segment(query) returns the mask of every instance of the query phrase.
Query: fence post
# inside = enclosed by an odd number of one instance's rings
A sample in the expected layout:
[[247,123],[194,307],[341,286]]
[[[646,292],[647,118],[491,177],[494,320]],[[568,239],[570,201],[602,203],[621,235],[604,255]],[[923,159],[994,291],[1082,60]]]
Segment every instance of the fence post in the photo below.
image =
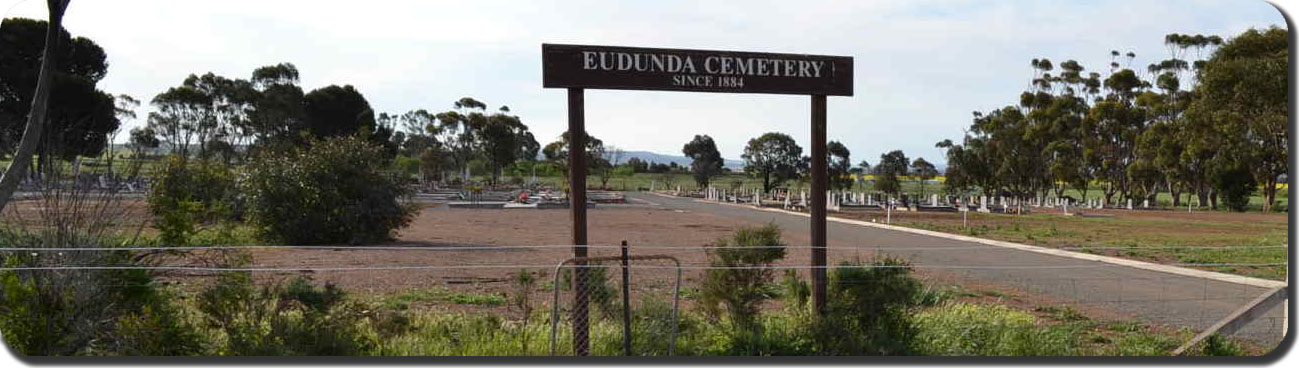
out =
[[632,322],[631,317],[630,294],[629,251],[627,241],[623,240],[621,244],[622,280],[623,321],[623,340],[624,356],[632,356],[632,337],[631,326]]

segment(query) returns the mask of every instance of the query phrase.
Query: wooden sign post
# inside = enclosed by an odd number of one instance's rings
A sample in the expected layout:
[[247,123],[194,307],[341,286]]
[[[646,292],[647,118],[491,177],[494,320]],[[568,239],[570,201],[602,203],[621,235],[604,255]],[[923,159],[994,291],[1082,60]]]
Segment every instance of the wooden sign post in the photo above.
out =
[[[826,96],[853,96],[853,58],[841,56],[602,46],[543,44],[543,88],[567,88],[569,117],[569,195],[573,226],[574,257],[582,258],[587,255],[585,142],[588,138],[585,131],[583,95],[585,89],[645,90],[732,93],[793,94],[811,96],[812,201],[810,212],[812,298],[817,312],[824,310],[826,294],[826,215],[828,167],[826,148]],[[589,351],[588,298],[584,292],[586,271],[582,264],[577,264],[574,273],[573,339],[575,355],[587,355]]]

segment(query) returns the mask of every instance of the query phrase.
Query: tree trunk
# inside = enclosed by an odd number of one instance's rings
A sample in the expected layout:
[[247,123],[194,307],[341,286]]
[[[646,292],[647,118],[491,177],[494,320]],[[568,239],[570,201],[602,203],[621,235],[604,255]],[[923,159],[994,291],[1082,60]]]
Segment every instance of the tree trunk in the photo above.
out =
[[49,19],[46,35],[46,43],[42,58],[37,84],[24,133],[13,161],[0,179],[0,210],[3,210],[16,190],[19,183],[27,168],[36,149],[46,122],[46,117],[55,64],[62,18],[70,0],[47,0]]
[[1209,202],[1209,193],[1208,189],[1201,185],[1198,190],[1196,194],[1198,200],[1197,203],[1197,207],[1202,207]]
[[770,186],[770,175],[768,172],[764,172],[763,175],[763,185],[764,191],[770,191],[771,187]]
[[1167,183],[1169,191],[1172,197],[1172,206],[1175,208],[1180,206],[1180,195],[1181,191],[1179,186],[1173,184],[1171,180]]
[[1263,212],[1271,212],[1274,203],[1276,192],[1276,186],[1277,182],[1276,177],[1269,177],[1265,183],[1265,191],[1264,189],[1265,200],[1263,204]]

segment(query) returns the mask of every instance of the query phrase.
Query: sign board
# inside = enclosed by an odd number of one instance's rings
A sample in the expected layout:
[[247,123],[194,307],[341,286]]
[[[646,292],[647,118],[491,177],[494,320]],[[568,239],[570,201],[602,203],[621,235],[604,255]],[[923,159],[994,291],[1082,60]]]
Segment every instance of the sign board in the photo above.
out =
[[748,52],[543,44],[543,88],[560,88],[644,90],[849,96],[853,95],[853,61],[852,57]]

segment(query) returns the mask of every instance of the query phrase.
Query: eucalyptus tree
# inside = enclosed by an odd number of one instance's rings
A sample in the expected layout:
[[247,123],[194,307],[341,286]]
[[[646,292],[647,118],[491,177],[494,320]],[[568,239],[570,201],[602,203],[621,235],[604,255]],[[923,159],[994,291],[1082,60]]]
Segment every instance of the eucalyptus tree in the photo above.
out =
[[490,167],[492,183],[496,183],[505,168],[520,160],[532,161],[537,156],[539,145],[534,136],[518,116],[510,115],[508,107],[502,106],[498,112],[487,117],[483,125],[475,131],[478,144]]
[[920,196],[924,198],[924,190],[925,182],[937,176],[938,172],[935,166],[923,158],[916,158],[910,165],[911,169],[910,171],[911,175],[920,179]]
[[800,171],[807,163],[802,159],[802,148],[787,134],[775,132],[770,132],[749,140],[741,157],[745,163],[744,171],[751,176],[763,179],[763,192],[769,192],[785,181],[797,178]]
[[[20,148],[15,156],[26,156],[28,161],[39,151],[38,164],[34,168],[24,161],[15,174],[24,173],[29,169],[52,171],[56,159],[73,160],[79,156],[99,156],[110,143],[108,135],[118,129],[119,123],[115,113],[113,96],[98,90],[96,85],[107,73],[106,54],[100,46],[88,38],[76,37],[46,21],[22,18],[11,18],[0,21],[0,158],[20,147],[22,140],[29,140],[31,155]],[[58,107],[36,112],[37,98],[43,104]],[[44,97],[37,91],[43,78],[48,78]],[[46,58],[53,60],[46,72],[42,70]],[[39,122],[29,121],[34,116],[42,116]],[[51,2],[52,7],[61,6]]]
[[151,127],[133,128],[129,133],[129,137],[128,144],[133,152],[133,156],[137,159],[141,158],[146,149],[151,152],[159,147],[161,142],[158,138],[158,134]]
[[[559,139],[548,144],[542,148],[542,153],[544,158],[553,165],[563,174],[566,183],[569,176],[569,162],[570,132],[564,132]],[[605,148],[603,141],[587,133],[585,145],[586,152],[585,159],[586,157],[588,171],[599,168],[602,164]]]
[[465,97],[453,102],[453,110],[435,114],[439,122],[435,134],[436,139],[451,156],[456,169],[460,170],[462,180],[468,180],[470,176],[469,162],[474,159],[478,151],[477,132],[486,122],[488,118],[486,114],[487,104],[469,97]]
[[1020,110],[1011,106],[976,117],[969,131],[981,141],[978,147],[989,161],[990,174],[996,178],[996,185],[990,188],[996,191],[1005,191],[1018,198],[1025,198],[1033,194],[1043,186],[1043,180],[1047,172],[1042,154],[1044,149],[1042,139],[1032,132],[1031,122]]
[[723,159],[720,154],[713,139],[707,135],[695,135],[692,140],[684,145],[682,150],[683,154],[692,159],[691,167],[692,175],[698,187],[703,188],[709,185],[711,178],[721,173],[723,166]]
[[405,143],[402,148],[405,153],[412,156],[417,156],[426,149],[441,144],[437,140],[434,135],[438,130],[438,121],[436,115],[422,109],[408,111],[396,118],[399,122],[406,137]]
[[901,186],[899,176],[905,176],[909,173],[910,161],[901,150],[896,150],[881,154],[879,163],[874,167],[874,173],[876,176],[875,189],[889,194],[897,195],[901,192]]
[[254,70],[250,82],[256,93],[252,111],[249,118],[254,140],[259,147],[288,147],[302,144],[300,132],[306,131],[306,120],[304,108],[304,93],[299,84],[299,72],[291,62],[260,67]]
[[199,125],[204,121],[206,108],[209,104],[205,95],[200,91],[191,86],[181,85],[167,90],[153,97],[151,102],[155,110],[148,115],[148,127],[157,133],[173,152],[177,154],[182,160],[187,160],[190,155],[190,147],[196,139],[202,142],[204,137],[200,137],[200,132],[205,130]]
[[303,96],[303,104],[306,132],[317,138],[325,138],[346,136],[359,133],[364,130],[374,131],[376,127],[375,114],[365,97],[351,85],[332,85],[316,89]]
[[155,96],[152,103],[158,111],[150,115],[150,124],[174,146],[179,146],[181,155],[188,155],[188,147],[191,142],[197,144],[198,156],[205,158],[216,152],[224,152],[227,162],[232,159],[235,150],[248,144],[255,135],[257,125],[252,123],[252,117],[257,106],[258,93],[251,81],[239,79],[231,79],[208,72],[200,76],[191,74],[179,85]]
[[[1282,175],[1287,174],[1288,158],[1288,75],[1289,39],[1286,30],[1274,27],[1266,30],[1251,29],[1222,44],[1204,64],[1197,78],[1200,82],[1189,112],[1210,125],[1214,133],[1224,138],[1218,154],[1225,157],[1222,162],[1244,164],[1248,171],[1263,188],[1264,211],[1270,211],[1275,199],[1277,183]],[[1224,174],[1230,170],[1218,170]]]

